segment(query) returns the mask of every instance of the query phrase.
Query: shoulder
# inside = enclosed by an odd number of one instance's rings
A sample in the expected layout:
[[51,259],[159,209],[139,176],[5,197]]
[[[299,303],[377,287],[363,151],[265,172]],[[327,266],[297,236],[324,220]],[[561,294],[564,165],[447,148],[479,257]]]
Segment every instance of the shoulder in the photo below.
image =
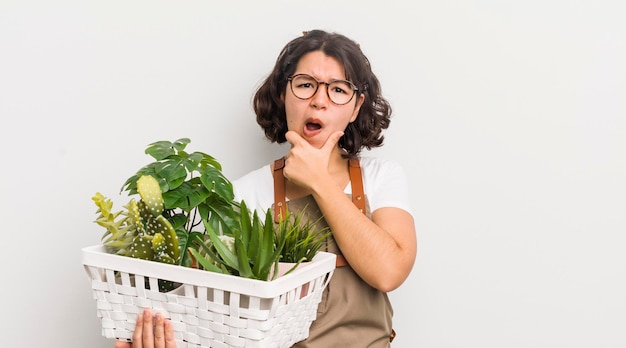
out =
[[251,208],[265,210],[271,205],[273,197],[273,178],[271,172],[270,166],[269,164],[250,172],[232,181],[235,200],[240,201],[245,200],[246,204]]
[[411,205],[409,193],[409,181],[401,164],[394,160],[375,157],[361,157],[360,160],[365,191],[369,198],[372,211],[382,207],[398,207],[411,213]]
[[258,191],[261,188],[266,187],[268,182],[270,183],[274,181],[273,180],[269,164],[264,166],[250,172],[232,181],[234,191],[236,197],[249,195],[250,193]]
[[389,159],[369,156],[360,157],[360,164],[365,177],[373,178],[382,175],[384,176],[396,173],[397,174],[403,174],[404,170],[402,166],[397,161]]
[[245,184],[253,183],[259,180],[263,180],[267,178],[271,178],[270,165],[268,164],[261,167],[251,171],[236,179],[232,181],[233,185],[237,186]]

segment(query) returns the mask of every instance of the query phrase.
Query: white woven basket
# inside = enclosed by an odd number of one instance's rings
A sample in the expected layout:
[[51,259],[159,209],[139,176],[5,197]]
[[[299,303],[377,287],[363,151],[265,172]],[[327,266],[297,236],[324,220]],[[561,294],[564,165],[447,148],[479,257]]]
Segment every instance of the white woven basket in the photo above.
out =
[[[103,336],[114,339],[130,341],[134,330],[137,315],[146,307],[161,313],[172,322],[178,347],[288,347],[308,337],[310,325],[315,318],[322,293],[334,271],[336,255],[320,251],[309,266],[297,269],[291,273],[272,281],[262,281],[132,258],[107,253],[102,245],[82,248],[82,262],[90,279],[98,315],[101,319]],[[183,284],[170,293],[161,293],[158,289],[158,280],[165,280]]]

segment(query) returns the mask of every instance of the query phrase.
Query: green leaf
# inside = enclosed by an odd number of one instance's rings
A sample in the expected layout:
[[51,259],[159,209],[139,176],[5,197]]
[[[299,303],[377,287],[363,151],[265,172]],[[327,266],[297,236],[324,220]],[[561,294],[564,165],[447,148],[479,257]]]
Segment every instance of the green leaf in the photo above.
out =
[[212,229],[210,225],[205,224],[205,228],[210,239],[212,244],[215,248],[220,257],[228,267],[235,269],[239,269],[238,259],[236,255],[219,239],[216,232]]
[[247,255],[246,249],[241,239],[235,238],[235,248],[238,260],[239,265],[238,270],[240,276],[248,278],[255,278],[251,268],[248,260]]
[[155,164],[153,169],[166,186],[166,189],[169,190],[176,188],[181,182],[188,178],[189,174],[181,164],[182,159],[178,156],[171,156],[171,157]]
[[207,167],[202,170],[201,174],[200,179],[205,188],[211,192],[215,193],[224,199],[230,201],[234,199],[233,187],[231,182],[217,169],[212,167]]
[[[211,243],[211,246],[207,245],[206,240],[199,240],[194,243],[198,251],[199,252],[207,255],[216,265],[231,274],[237,275],[237,270],[232,267],[229,267],[219,254],[215,250],[214,246]],[[233,243],[233,250],[234,248],[234,241]],[[231,250],[231,248],[228,249]]]
[[145,153],[153,157],[158,161],[173,155],[179,151],[181,151],[190,143],[190,139],[186,138],[182,138],[177,140],[173,143],[168,141],[159,141],[151,144],[146,148]]
[[228,234],[232,234],[232,232],[235,228],[239,228],[239,222],[233,204],[225,201],[214,196],[209,196],[204,202],[198,206],[198,211],[203,221],[207,221],[212,226],[214,230]]
[[189,255],[190,254],[184,252],[190,248],[197,248],[197,241],[202,242],[204,237],[203,233],[197,232],[193,232],[189,233],[185,230],[177,229],[176,232],[179,242],[180,256],[179,260],[179,264],[186,267],[190,267],[193,261]]
[[[184,229],[184,227],[187,222],[188,216],[182,213],[177,213],[172,215],[167,217],[167,218],[170,222],[175,230],[182,228]],[[188,231],[184,231],[185,233]]]
[[256,213],[255,212],[253,219],[252,229],[249,235],[249,242],[244,241],[247,246],[247,256],[249,260],[253,260],[254,264],[254,268],[257,269],[259,257],[261,253],[261,245],[263,226],[262,226]]
[[181,163],[187,171],[191,173],[195,171],[199,170],[200,167],[203,159],[203,155],[201,153],[195,152],[188,155],[186,155],[185,160]]
[[189,251],[198,262],[199,265],[203,267],[203,269],[214,272],[228,274],[228,272],[217,266],[212,263],[212,261],[206,258],[202,255],[196,250],[192,248],[188,248]]
[[209,166],[213,167],[218,170],[222,171],[222,167],[220,163],[213,157],[205,153],[201,152],[194,152],[201,155],[202,155],[202,166],[204,167]]
[[137,182],[140,176],[146,175],[154,177],[159,183],[162,193],[168,190],[166,182],[158,173],[158,169],[159,163],[155,162],[156,163],[151,163],[139,169],[136,174],[127,179],[122,187],[121,191],[128,191],[129,195],[137,194]]
[[[244,201],[242,201],[240,207],[240,228],[234,231],[235,235],[239,234],[240,238],[243,240],[249,241],[249,234],[252,229],[252,225],[251,216],[249,211]],[[248,236],[241,236],[245,234]]]
[[177,140],[171,145],[179,152],[183,151],[186,147],[186,145],[190,143],[190,139],[188,138],[181,138]]
[[174,208],[180,208],[185,210],[189,210],[199,205],[206,200],[206,198],[211,194],[204,188],[199,186],[197,181],[191,180],[184,183],[175,189],[167,192],[162,193],[165,207],[169,209]]
[[259,255],[257,261],[259,265],[259,272],[265,271],[266,267],[268,271],[275,258],[274,254],[276,249],[275,247],[276,237],[273,227],[273,223],[272,216],[269,209],[266,213],[264,226],[260,229],[261,237],[261,244],[259,250]]

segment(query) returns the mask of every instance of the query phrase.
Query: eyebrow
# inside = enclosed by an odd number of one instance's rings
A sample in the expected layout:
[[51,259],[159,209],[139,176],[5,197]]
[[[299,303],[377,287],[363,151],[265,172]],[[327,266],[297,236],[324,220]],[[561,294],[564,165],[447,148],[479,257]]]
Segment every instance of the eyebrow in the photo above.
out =
[[346,77],[340,78],[332,78],[328,80],[324,81],[323,81],[317,77],[309,73],[301,72],[295,72],[291,75],[293,76],[298,75],[307,75],[312,77],[321,82],[338,81],[346,81],[350,82]]

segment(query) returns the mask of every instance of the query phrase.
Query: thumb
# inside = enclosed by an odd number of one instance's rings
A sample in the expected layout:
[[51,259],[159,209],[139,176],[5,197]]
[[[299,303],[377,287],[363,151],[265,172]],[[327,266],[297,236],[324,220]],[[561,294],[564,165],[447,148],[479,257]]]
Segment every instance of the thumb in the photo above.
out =
[[330,135],[323,147],[323,149],[329,152],[333,151],[332,150],[337,144],[340,138],[344,135],[344,131],[336,131],[336,132]]

